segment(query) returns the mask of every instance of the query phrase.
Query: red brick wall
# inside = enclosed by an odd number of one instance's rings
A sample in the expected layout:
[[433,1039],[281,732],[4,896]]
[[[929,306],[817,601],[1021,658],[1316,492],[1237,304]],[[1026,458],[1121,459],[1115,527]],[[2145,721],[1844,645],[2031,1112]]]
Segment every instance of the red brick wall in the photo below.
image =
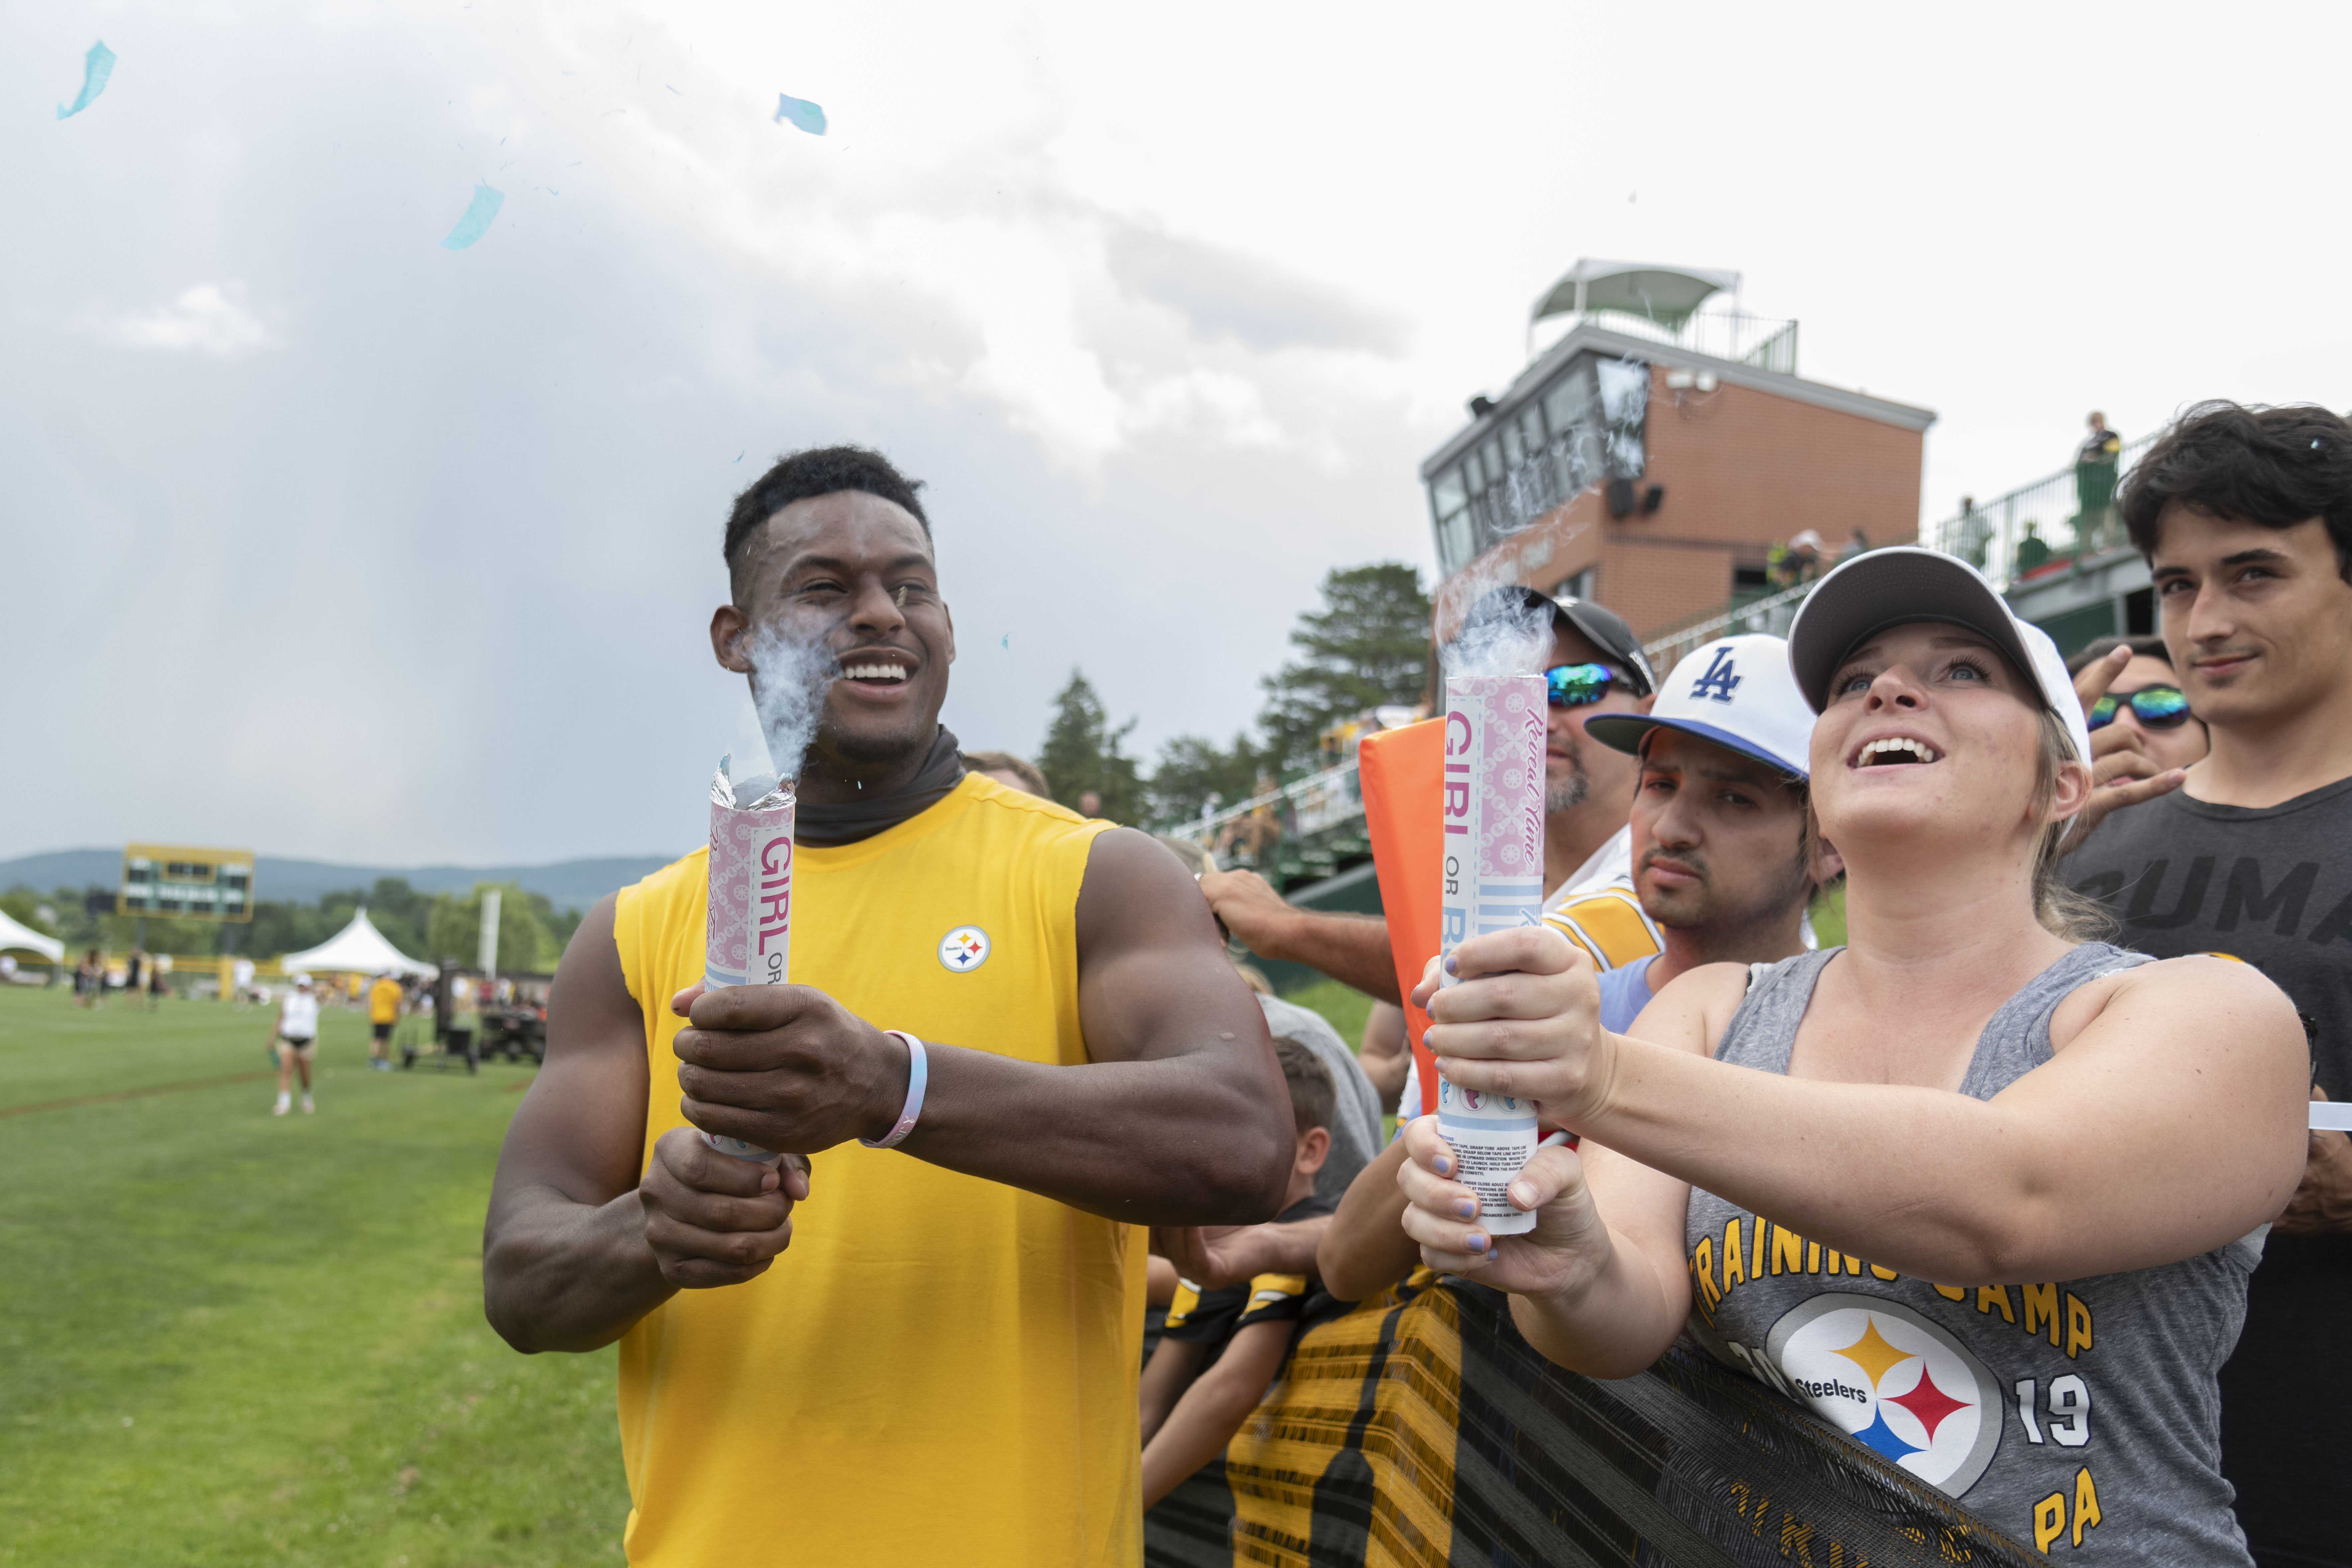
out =
[[1860,526],[1874,544],[1908,540],[1917,529],[1924,434],[1765,392],[1726,384],[1710,393],[1668,390],[1664,367],[1654,366],[1646,429],[1647,468],[1639,486],[1662,485],[1665,493],[1657,512],[1612,521],[1598,493],[1587,492],[1489,553],[1511,556],[1517,580],[1546,590],[1587,564],[1599,563],[1596,595],[1644,636],[1722,607],[1731,596],[1733,563],[1761,564],[1769,547],[1809,527],[1818,531],[1833,553]]
[[[1665,368],[1654,366],[1646,430],[1647,469],[1642,483],[1665,487],[1659,510],[1613,522],[1604,533],[1597,595],[1643,635],[1721,605],[1730,597],[1733,558],[1759,562],[1769,546],[1811,527],[1834,552],[1858,526],[1877,544],[1916,534],[1921,490],[1924,433],[1732,384],[1706,393],[1668,390]],[[1742,548],[1692,548],[1702,541]]]

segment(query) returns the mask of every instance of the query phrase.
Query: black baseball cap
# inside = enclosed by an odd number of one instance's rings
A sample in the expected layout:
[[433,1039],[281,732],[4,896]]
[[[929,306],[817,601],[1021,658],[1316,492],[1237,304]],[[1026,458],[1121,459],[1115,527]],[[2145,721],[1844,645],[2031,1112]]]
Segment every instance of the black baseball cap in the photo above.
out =
[[1489,618],[1540,606],[1550,611],[1555,626],[1563,621],[1602,652],[1603,658],[1625,668],[1637,696],[1653,695],[1658,679],[1631,626],[1616,615],[1596,603],[1570,596],[1551,596],[1522,584],[1506,584],[1479,596],[1464,618],[1465,628]]

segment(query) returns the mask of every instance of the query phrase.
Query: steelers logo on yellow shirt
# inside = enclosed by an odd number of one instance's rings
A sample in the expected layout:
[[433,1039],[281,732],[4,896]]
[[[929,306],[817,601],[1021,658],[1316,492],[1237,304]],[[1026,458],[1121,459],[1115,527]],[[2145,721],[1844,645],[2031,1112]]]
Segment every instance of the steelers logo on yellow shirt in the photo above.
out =
[[985,931],[975,926],[956,927],[940,939],[938,949],[939,961],[950,972],[965,973],[977,968],[985,963],[991,950],[990,940]]

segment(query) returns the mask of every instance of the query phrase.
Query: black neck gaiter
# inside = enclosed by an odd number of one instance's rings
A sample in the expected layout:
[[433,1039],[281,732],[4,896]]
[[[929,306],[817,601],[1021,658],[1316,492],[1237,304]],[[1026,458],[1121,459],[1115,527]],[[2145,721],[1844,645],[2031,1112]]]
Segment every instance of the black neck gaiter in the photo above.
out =
[[904,788],[893,793],[864,792],[843,803],[820,805],[803,803],[798,806],[793,831],[794,842],[812,847],[835,847],[862,841],[909,819],[942,800],[958,786],[963,775],[958,739],[941,725],[918,774]]

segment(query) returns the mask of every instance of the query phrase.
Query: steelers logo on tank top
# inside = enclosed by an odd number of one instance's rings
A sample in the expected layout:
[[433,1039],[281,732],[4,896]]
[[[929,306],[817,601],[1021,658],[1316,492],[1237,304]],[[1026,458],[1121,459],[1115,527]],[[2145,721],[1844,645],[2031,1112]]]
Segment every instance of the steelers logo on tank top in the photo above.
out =
[[1815,1295],[1782,1315],[1770,1329],[1765,1353],[1815,1413],[1893,1462],[1956,1498],[1966,1493],[1990,1464],[2000,1441],[2002,1407],[1998,1386],[1989,1370],[1959,1340],[1904,1304],[1874,1296],[1832,1292]]
[[990,940],[986,932],[977,926],[964,925],[953,929],[941,938],[937,950],[940,962],[943,967],[953,973],[965,973],[976,969],[985,963],[991,951]]

